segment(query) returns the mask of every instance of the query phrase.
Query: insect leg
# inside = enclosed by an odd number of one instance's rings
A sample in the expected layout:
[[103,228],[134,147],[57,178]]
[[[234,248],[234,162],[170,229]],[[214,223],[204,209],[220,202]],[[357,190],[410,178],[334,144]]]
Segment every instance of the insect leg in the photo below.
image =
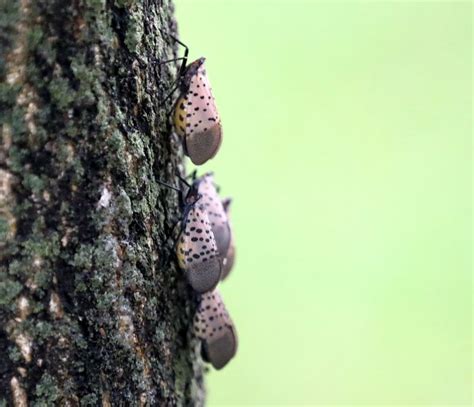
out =
[[186,178],[184,178],[179,174],[177,174],[177,176],[181,182],[182,182],[189,188],[191,188],[191,185],[188,183]]
[[179,58],[175,58],[164,61],[159,62],[158,60],[155,60],[156,65],[163,65],[172,62],[182,61],[185,58],[183,57],[177,57]]
[[196,180],[197,176],[197,171],[196,169],[186,177],[186,179],[191,178],[193,181]]
[[178,77],[180,77],[183,75],[186,68],[188,56],[189,54],[189,49],[186,45],[171,34],[167,33],[161,29],[160,28],[161,33],[170,38],[174,41],[181,45],[185,50],[184,55],[182,58],[182,63],[179,69],[178,73]]
[[[172,96],[179,86],[179,79],[172,84],[172,89],[159,105],[160,107],[164,105]],[[171,113],[173,109],[173,106],[170,111],[166,112],[168,117]]]
[[[163,106],[174,93],[179,86],[181,79],[185,72],[189,53],[189,48],[183,43],[171,34],[166,32],[162,29],[159,29],[163,35],[165,41],[169,43],[168,38],[176,42],[185,48],[184,56],[164,61],[159,61],[154,58],[155,67],[155,75],[156,73],[156,67],[172,62],[182,61],[180,66],[178,70],[177,78],[173,84],[171,90],[161,103],[159,106]],[[168,117],[172,110],[166,113]]]

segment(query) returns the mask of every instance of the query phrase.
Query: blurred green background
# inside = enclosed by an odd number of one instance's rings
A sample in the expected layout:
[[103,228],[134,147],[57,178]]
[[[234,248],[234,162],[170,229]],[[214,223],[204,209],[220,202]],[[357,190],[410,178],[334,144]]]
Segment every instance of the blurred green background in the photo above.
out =
[[209,405],[324,405],[328,404],[471,405],[472,361],[471,247],[472,9],[471,2],[356,2],[176,0],[180,38],[190,46],[192,59],[204,56],[224,126],[224,141],[219,154],[202,170],[214,170],[225,195],[234,196],[232,216],[237,242],[237,266],[221,290],[238,330],[240,342],[238,355],[223,371],[208,374]]

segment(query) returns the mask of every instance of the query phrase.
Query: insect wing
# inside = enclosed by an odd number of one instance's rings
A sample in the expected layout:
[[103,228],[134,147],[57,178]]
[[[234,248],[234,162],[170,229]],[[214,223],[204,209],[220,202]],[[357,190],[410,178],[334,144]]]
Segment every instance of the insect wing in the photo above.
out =
[[179,265],[185,271],[188,280],[193,289],[200,293],[206,292],[212,290],[217,284],[220,278],[222,270],[222,265],[218,256],[216,244],[209,220],[205,211],[196,205],[193,205],[187,215],[184,226],[179,238],[177,248],[177,254]]
[[202,348],[203,358],[210,363],[217,369],[223,368],[236,354],[238,343],[236,331],[233,323],[226,309],[221,296],[217,289],[212,292],[201,295],[201,301],[194,319],[194,331],[197,337],[202,340]]

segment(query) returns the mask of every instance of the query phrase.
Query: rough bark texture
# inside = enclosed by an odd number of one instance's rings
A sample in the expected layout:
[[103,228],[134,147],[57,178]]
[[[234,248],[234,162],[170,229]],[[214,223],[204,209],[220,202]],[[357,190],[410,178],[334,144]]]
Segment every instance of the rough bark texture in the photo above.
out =
[[173,6],[169,1],[151,0],[0,0],[0,291],[0,405],[199,405],[203,403],[202,363],[197,353],[198,345],[189,333],[195,307],[193,297],[173,257],[172,229],[180,214],[176,194],[156,182],[157,178],[170,182],[181,168],[182,155],[171,135],[166,112],[170,105],[159,107],[176,73],[174,64],[157,66],[150,61],[171,59],[176,55],[176,44],[167,43],[159,29],[174,33]]

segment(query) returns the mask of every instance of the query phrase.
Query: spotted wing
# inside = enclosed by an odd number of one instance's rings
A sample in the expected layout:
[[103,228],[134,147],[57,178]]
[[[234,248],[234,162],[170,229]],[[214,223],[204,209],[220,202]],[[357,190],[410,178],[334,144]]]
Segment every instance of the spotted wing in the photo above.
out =
[[215,238],[219,255],[223,260],[229,248],[231,237],[231,233],[227,215],[214,183],[212,174],[207,174],[202,177],[197,179],[196,182],[198,185],[198,192],[202,197],[199,202],[199,205],[206,210]]
[[206,292],[212,290],[217,284],[220,278],[222,270],[222,264],[218,256],[217,248],[216,244],[209,220],[205,211],[196,205],[193,206],[188,213],[185,221],[184,228],[179,237],[177,247],[177,253],[179,265],[186,273],[187,278],[193,289],[200,293]]
[[233,323],[226,309],[221,296],[218,290],[214,290],[213,292],[207,293],[201,296],[201,300],[194,319],[194,334],[203,341],[202,346],[203,355],[204,359],[212,364],[217,369],[223,368],[236,354],[238,344],[236,331]]
[[220,123],[220,119],[215,102],[215,101],[204,64],[202,64],[199,68],[196,73],[191,79],[188,92],[185,96],[186,104],[186,124],[189,124],[186,129],[186,134],[189,135],[193,133],[202,133],[206,131],[215,124]]
[[199,134],[205,132],[217,124],[220,124],[220,118],[217,109],[212,91],[204,66],[201,66],[190,80],[188,91],[179,97],[174,109],[174,122],[175,128],[178,134],[188,136],[194,134]]

